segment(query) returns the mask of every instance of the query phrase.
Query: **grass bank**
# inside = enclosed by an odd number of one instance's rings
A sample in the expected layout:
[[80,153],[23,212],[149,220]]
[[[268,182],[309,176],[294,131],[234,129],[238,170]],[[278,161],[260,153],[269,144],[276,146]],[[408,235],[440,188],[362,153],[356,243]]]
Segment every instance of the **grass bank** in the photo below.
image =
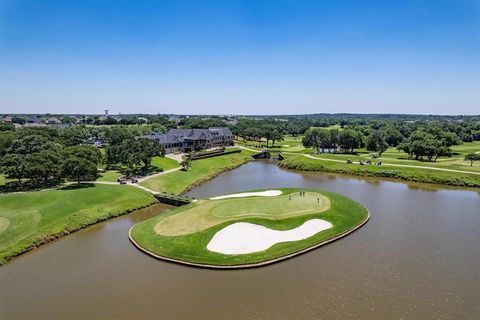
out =
[[179,167],[179,163],[175,160],[167,157],[159,157],[157,156],[152,158],[152,161],[151,165],[155,167],[160,168],[164,171],[165,171]]
[[[257,197],[235,198],[216,200],[202,200],[160,215],[136,224],[131,230],[130,235],[133,242],[141,249],[159,257],[189,264],[214,267],[250,267],[278,261],[313,248],[347,234],[367,221],[369,215],[367,209],[351,199],[337,194],[315,190],[306,190],[306,197],[298,197],[299,189],[280,189],[284,194],[273,197]],[[298,227],[312,218],[317,218],[330,222],[333,226],[329,229],[321,231],[303,240],[277,243],[265,250],[246,254],[225,254],[209,251],[207,245],[216,233],[227,226],[236,222],[249,222],[276,230],[290,230]],[[318,197],[322,199],[321,203],[316,202]]]
[[290,154],[284,154],[285,160],[279,162],[279,166],[284,168],[296,170],[309,171],[315,171],[335,173],[367,177],[375,177],[424,183],[448,185],[459,187],[480,187],[480,175],[455,172],[441,171],[410,167],[404,167],[388,166],[388,164],[382,164],[381,166],[369,165],[360,166],[359,164],[349,164],[341,162],[335,162],[309,158],[302,155]]
[[165,175],[160,175],[146,180],[140,183],[140,185],[152,190],[159,192],[169,192],[179,194],[187,191],[194,186],[195,186],[211,179],[221,173],[225,171],[233,169],[251,160],[254,153],[247,150],[242,150],[241,153],[230,154],[221,156],[191,161],[191,167],[186,171],[179,170]]
[[364,149],[356,149],[354,154],[332,153],[324,153],[317,155],[315,155],[313,150],[305,153],[322,158],[328,159],[345,161],[348,159],[355,161],[364,160],[362,161],[370,160],[374,162],[380,161],[384,163],[393,164],[428,167],[446,169],[465,171],[480,172],[480,163],[475,163],[472,167],[469,161],[464,160],[465,155],[469,153],[480,152],[480,142],[477,141],[469,143],[465,143],[460,145],[452,146],[452,157],[440,157],[436,162],[422,161],[411,159],[409,159],[407,154],[394,148],[389,148],[384,152],[380,158],[373,158],[372,153]]
[[11,258],[57,238],[98,222],[133,211],[138,208],[148,206],[156,201],[149,193],[134,187],[110,185],[92,185],[76,189],[61,189],[35,192],[0,195],[0,266]]
[[[115,170],[109,170],[105,171],[105,165],[103,164],[99,166],[99,178],[95,181],[108,182],[116,182],[119,177],[122,176],[121,170],[125,170],[128,168],[119,164],[115,165]],[[161,157],[157,156],[152,158],[151,169],[158,171],[165,171],[176,168],[180,166],[176,160],[166,157]],[[0,186],[2,180],[0,176]]]

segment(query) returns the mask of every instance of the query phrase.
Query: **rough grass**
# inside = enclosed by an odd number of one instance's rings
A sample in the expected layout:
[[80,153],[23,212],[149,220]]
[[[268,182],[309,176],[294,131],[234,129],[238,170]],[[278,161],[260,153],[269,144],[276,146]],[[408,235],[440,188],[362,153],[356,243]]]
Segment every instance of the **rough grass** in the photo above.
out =
[[191,161],[191,167],[186,171],[179,170],[165,175],[160,175],[146,180],[140,183],[142,186],[158,192],[168,192],[180,194],[186,191],[190,188],[201,183],[211,179],[224,171],[235,168],[251,160],[254,153],[246,150],[242,150],[241,153],[236,153],[215,157]]
[[107,171],[99,173],[99,176],[97,180],[95,181],[110,182],[116,182],[117,180],[121,175],[121,173],[117,171]]
[[179,163],[175,160],[167,157],[163,157],[163,158],[157,156],[152,159],[152,166],[154,166],[163,169],[163,171],[164,171],[179,167]]
[[388,166],[386,163],[380,166],[368,165],[361,166],[357,164],[350,164],[338,162],[334,162],[308,158],[302,155],[287,154],[284,161],[279,162],[279,166],[289,169],[308,171],[316,171],[336,173],[368,177],[373,177],[393,179],[434,184],[440,184],[463,187],[480,187],[480,175],[443,171],[438,171],[420,168]]
[[[330,200],[330,206],[326,211],[322,206],[315,212],[308,211],[303,214],[296,214],[292,216],[284,217],[275,215],[275,210],[269,210],[272,206],[254,205],[264,200],[257,198],[243,198],[229,199],[228,203],[237,203],[237,207],[241,213],[238,217],[234,211],[229,215],[232,219],[194,233],[176,236],[163,236],[156,233],[155,228],[163,219],[174,216],[193,209],[198,206],[200,209],[210,201],[221,203],[227,200],[210,200],[192,204],[152,218],[144,221],[134,226],[131,231],[132,238],[143,248],[158,255],[178,260],[201,264],[218,265],[239,265],[263,262],[284,256],[313,246],[347,232],[364,222],[368,216],[368,212],[364,207],[350,199],[340,195],[321,191],[321,194]],[[278,243],[264,251],[250,254],[234,255],[225,255],[207,250],[207,245],[216,232],[235,222],[249,222],[262,225],[277,230],[288,230],[299,226],[311,218],[318,218],[328,221],[333,224],[332,228],[322,231],[311,237],[298,241]],[[259,209],[264,217],[257,215],[253,217],[244,217],[242,209],[243,205],[250,208],[256,208],[257,214]],[[286,194],[296,194],[299,189],[280,189]],[[190,224],[194,225],[198,222],[192,215]],[[314,193],[320,192],[316,190],[305,190]]]
[[92,185],[91,187],[51,190],[47,191],[0,195],[0,224],[4,226],[8,220],[7,228],[0,232],[0,265],[12,257],[20,254],[44,243],[87,226],[150,204],[156,201],[153,196],[140,189],[129,186],[101,185]]

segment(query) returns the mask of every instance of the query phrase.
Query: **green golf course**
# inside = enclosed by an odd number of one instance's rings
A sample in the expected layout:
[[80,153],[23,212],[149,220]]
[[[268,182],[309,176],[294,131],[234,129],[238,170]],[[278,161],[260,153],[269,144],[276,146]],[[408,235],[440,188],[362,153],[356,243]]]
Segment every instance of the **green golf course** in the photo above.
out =
[[156,201],[149,193],[134,187],[126,186],[92,184],[77,188],[69,188],[35,192],[4,194],[0,194],[0,265],[13,257],[49,241],[87,226],[150,204]]
[[[338,194],[318,190],[296,189],[276,189],[274,190],[258,190],[201,200],[154,217],[134,225],[130,231],[130,239],[141,250],[158,258],[193,265],[218,268],[237,268],[258,266],[282,260],[309,250],[347,234],[365,223],[369,217],[368,210],[358,203]],[[264,237],[273,235],[272,245],[259,249],[253,249],[245,253],[223,253],[221,238],[222,234],[228,235],[228,228],[237,227],[236,233],[246,227],[254,234],[240,234],[241,241],[255,241],[255,233],[264,232],[260,235],[259,248],[270,240]],[[240,248],[227,250],[244,250],[245,246],[255,248],[256,243],[232,243]],[[323,225],[318,232],[307,227],[315,223]],[[293,232],[298,240],[282,240],[283,234],[291,236]],[[303,237],[300,233],[308,229],[311,235]],[[220,247],[220,249],[211,250],[215,247]]]
[[215,157],[191,161],[191,167],[186,171],[178,171],[170,173],[166,175],[153,177],[141,182],[140,185],[158,192],[170,192],[180,194],[186,191],[192,187],[209,180],[221,173],[225,171],[233,169],[249,161],[252,161],[253,152],[246,150],[242,150],[242,152]]

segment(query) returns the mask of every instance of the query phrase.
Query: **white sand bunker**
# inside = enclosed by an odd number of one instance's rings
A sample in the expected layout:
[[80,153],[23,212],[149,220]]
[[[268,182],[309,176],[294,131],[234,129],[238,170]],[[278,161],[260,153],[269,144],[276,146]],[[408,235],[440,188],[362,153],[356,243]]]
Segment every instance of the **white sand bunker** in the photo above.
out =
[[278,190],[266,190],[268,191],[254,192],[250,192],[233,194],[220,196],[209,198],[212,200],[216,200],[230,198],[237,198],[254,196],[267,197],[278,196],[282,194],[282,191]]
[[312,219],[307,221],[299,227],[289,230],[283,231],[273,230],[263,226],[255,224],[242,222],[232,224],[217,232],[210,241],[207,246],[207,250],[224,254],[247,254],[266,250],[275,244],[282,242],[302,240],[312,236],[321,231],[331,228],[332,224],[330,222],[320,219]]

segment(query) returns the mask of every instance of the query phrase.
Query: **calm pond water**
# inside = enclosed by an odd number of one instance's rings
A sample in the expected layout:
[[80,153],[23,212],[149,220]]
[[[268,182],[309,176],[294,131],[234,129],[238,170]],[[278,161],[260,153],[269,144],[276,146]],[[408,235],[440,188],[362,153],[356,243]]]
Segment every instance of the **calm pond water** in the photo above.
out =
[[203,197],[256,188],[293,187],[312,187],[340,193],[359,201],[369,209],[373,217],[365,226],[347,237],[306,254],[271,266],[248,270],[220,271],[193,268],[157,260],[143,254],[130,244],[127,236],[130,225],[171,207],[160,205],[102,223],[76,233],[17,258],[0,268],[0,319],[129,319],[150,318],[173,319],[478,319],[480,314],[480,194],[472,191],[424,189],[401,183],[373,181],[285,171],[267,162],[256,161],[224,174],[192,190],[189,195]]

